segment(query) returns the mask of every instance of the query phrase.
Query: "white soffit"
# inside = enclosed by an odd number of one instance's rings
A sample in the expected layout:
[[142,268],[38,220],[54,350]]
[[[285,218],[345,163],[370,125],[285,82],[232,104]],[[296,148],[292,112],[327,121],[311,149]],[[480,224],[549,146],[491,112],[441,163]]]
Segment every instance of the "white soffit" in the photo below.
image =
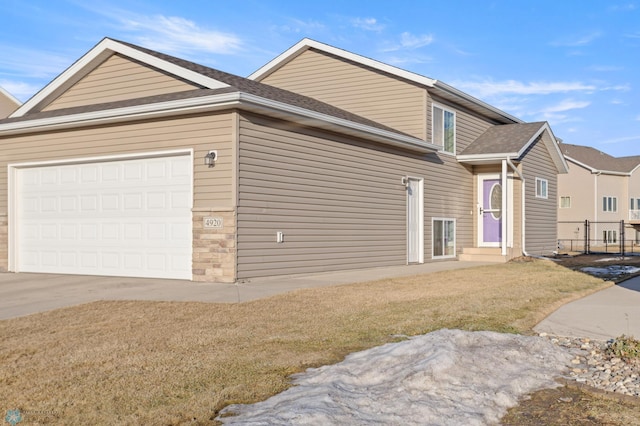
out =
[[46,86],[14,112],[9,118],[21,117],[49,100],[58,96],[93,70],[114,53],[118,53],[167,72],[199,85],[212,89],[229,87],[227,84],[187,69],[108,38],[104,39]]

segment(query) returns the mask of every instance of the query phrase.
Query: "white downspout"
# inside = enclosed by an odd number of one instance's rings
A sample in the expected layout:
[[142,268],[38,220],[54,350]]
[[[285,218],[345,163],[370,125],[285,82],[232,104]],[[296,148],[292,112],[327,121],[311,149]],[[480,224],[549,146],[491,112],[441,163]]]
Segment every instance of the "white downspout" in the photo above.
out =
[[508,233],[507,225],[508,219],[507,221],[508,214],[504,213],[506,212],[508,213],[507,204],[507,192],[508,187],[507,182],[507,160],[502,160],[501,177],[502,192],[501,196],[502,210],[501,233],[502,235],[501,244],[501,255],[506,257],[507,253],[507,240],[508,242],[507,231]]
[[514,171],[518,175],[521,180],[522,184],[521,205],[521,234],[522,242],[521,240],[522,248],[522,254],[525,256],[529,256],[526,251],[525,238],[526,233],[525,232],[525,198],[526,194],[525,189],[525,179],[523,175],[512,162],[508,156],[506,162]]

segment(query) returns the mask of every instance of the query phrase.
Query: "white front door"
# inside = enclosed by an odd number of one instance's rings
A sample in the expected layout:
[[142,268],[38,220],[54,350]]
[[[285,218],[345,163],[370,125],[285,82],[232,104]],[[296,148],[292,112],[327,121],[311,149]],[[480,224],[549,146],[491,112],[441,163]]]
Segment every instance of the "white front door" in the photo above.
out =
[[416,178],[408,178],[407,185],[407,245],[408,263],[423,263],[424,259],[424,254],[423,249],[424,245],[423,230],[423,180]]
[[192,279],[192,162],[191,155],[172,155],[174,156],[18,168],[15,172],[15,242],[13,246],[15,252],[14,271],[76,274],[185,279]]

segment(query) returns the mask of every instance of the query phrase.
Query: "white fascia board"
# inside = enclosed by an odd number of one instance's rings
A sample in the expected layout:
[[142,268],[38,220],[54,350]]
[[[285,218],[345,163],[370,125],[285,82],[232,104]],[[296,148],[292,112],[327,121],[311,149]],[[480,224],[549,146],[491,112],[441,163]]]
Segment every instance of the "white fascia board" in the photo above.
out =
[[81,125],[98,124],[106,122],[134,120],[149,117],[174,114],[180,112],[187,113],[217,108],[238,102],[239,94],[236,92],[209,96],[142,105],[74,114],[0,124],[0,135],[9,135],[32,131],[41,131],[75,127]]
[[432,88],[436,80],[369,58],[307,38],[304,38],[293,46],[250,75],[247,78],[259,81],[280,67],[293,59],[308,49],[312,48],[367,66]]
[[603,170],[597,169],[592,167],[569,156],[565,155],[565,159],[570,161],[588,170],[593,174],[602,174],[620,176],[630,176],[632,172],[623,172]]
[[245,93],[241,93],[241,103],[244,105],[248,103],[254,104],[267,109],[279,111],[312,120],[316,122],[326,123],[330,125],[353,130],[375,137],[379,140],[385,140],[387,144],[391,144],[398,146],[423,152],[434,152],[439,151],[440,147],[417,138],[370,126],[313,111],[276,101]]
[[549,146],[548,142],[545,144],[549,150],[553,150],[550,154],[555,163],[559,173],[568,173],[568,166],[555,137],[547,121],[540,128],[520,150],[518,153],[516,158],[520,158],[528,150],[531,145],[544,131],[548,132],[551,141],[549,142],[554,146]]
[[573,163],[586,169],[592,173],[597,173],[600,171],[590,166],[585,163],[579,161],[567,155],[564,155],[565,159]]
[[295,121],[301,121],[327,129],[341,129],[368,139],[374,139],[379,142],[422,152],[432,152],[437,151],[439,147],[413,137],[404,135],[320,113],[253,95],[237,92],[222,94],[113,109],[8,123],[0,125],[0,135],[9,135],[37,131],[48,131],[90,125],[128,121],[174,115],[218,110],[233,107],[254,110],[258,107],[260,112],[271,113],[277,112],[280,116],[293,117]]
[[455,158],[460,162],[464,163],[477,164],[483,164],[494,163],[502,161],[502,160],[518,158],[518,154],[516,151],[512,153],[501,153],[481,154],[477,154],[459,155]]
[[189,70],[110,39],[105,38],[30,99],[13,113],[9,118],[21,117],[52,95],[78,80],[77,76],[83,77],[114,53],[119,53],[180,77],[184,79],[211,89],[228,87],[228,85],[195,72]]
[[515,123],[524,123],[524,121],[501,110],[476,98],[449,85],[439,80],[433,80],[433,86],[439,89],[449,92],[455,96],[466,100],[482,107],[508,119],[509,120]]

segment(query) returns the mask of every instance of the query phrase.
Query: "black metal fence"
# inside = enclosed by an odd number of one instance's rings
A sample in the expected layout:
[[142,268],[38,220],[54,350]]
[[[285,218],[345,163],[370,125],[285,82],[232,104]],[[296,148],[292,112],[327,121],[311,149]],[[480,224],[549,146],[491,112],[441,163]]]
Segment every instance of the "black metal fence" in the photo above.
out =
[[628,223],[623,220],[614,222],[594,221],[584,220],[586,221],[562,221],[558,222],[558,253],[583,253],[587,254],[598,253],[624,254],[629,253],[640,252],[640,242],[638,232]]

